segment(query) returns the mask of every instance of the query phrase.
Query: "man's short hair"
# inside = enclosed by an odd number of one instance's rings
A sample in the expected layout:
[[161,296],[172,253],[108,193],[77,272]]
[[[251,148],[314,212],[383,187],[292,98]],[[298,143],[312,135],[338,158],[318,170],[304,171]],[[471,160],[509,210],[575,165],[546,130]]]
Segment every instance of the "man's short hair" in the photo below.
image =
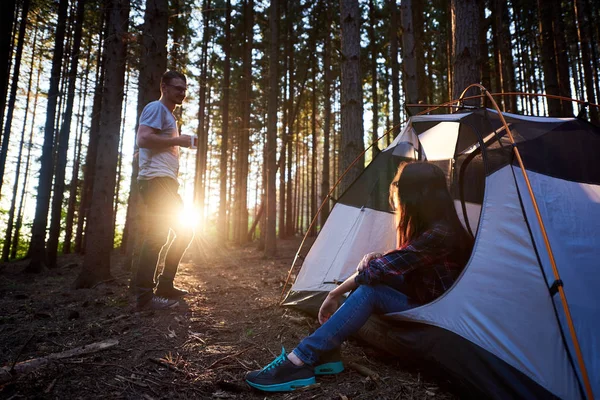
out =
[[171,70],[164,73],[161,78],[161,85],[164,84],[170,84],[173,79],[181,79],[185,82],[187,83],[187,79],[186,79],[185,75],[180,72]]

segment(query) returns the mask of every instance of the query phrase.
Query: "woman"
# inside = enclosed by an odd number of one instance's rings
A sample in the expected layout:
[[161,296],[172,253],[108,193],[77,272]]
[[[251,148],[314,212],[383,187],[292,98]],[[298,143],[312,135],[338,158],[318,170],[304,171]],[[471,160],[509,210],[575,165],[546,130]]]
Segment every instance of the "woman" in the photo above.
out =
[[[372,314],[385,314],[404,311],[432,301],[450,288],[464,267],[470,255],[473,241],[464,229],[457,215],[452,198],[449,193],[443,171],[435,165],[423,162],[401,164],[390,187],[390,203],[396,213],[397,248],[383,255],[376,253],[368,253],[359,264],[356,272],[328,294],[319,311],[318,318],[322,326],[304,340],[286,357],[285,351],[264,369],[247,373],[245,381],[253,387],[266,391],[288,391],[315,383],[315,367],[326,362],[330,354],[338,349],[343,341],[360,329]],[[341,306],[343,294],[353,291]]]

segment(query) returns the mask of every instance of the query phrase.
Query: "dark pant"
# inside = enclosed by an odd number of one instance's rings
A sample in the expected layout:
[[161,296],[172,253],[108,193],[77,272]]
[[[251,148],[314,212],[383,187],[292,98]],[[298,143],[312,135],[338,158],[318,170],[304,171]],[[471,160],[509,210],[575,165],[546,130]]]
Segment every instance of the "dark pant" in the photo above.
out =
[[155,285],[154,278],[161,250],[167,243],[170,229],[175,237],[170,246],[166,251],[165,265],[159,280],[159,285],[172,285],[180,261],[184,253],[193,239],[193,229],[180,225],[180,214],[183,209],[183,201],[177,192],[179,186],[176,180],[169,178],[153,178],[155,179],[139,181],[140,194],[146,206],[147,217],[145,231],[139,257],[139,264],[136,279],[136,286],[138,290],[138,301],[144,301],[151,297]]

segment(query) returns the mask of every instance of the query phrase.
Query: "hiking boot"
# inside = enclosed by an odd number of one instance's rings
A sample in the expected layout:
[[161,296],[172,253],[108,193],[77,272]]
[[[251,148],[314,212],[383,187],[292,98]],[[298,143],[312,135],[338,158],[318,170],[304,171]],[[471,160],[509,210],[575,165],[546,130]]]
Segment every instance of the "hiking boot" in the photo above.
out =
[[299,366],[294,365],[287,357],[284,349],[282,347],[282,354],[261,370],[251,371],[246,374],[245,380],[251,386],[262,391],[273,392],[292,391],[299,388],[311,385],[316,383],[315,376],[313,368],[307,365]]
[[319,364],[314,367],[314,375],[333,375],[341,373],[344,369],[343,363],[341,359],[341,351],[339,347],[331,351],[322,354],[319,359]]
[[155,295],[161,297],[169,299],[178,299],[189,294],[188,290],[177,288],[171,285],[170,286],[164,285],[159,285],[156,290]]
[[175,308],[179,304],[177,300],[174,300],[154,295],[151,299],[143,303],[137,302],[137,311],[150,310],[157,310],[170,309]]

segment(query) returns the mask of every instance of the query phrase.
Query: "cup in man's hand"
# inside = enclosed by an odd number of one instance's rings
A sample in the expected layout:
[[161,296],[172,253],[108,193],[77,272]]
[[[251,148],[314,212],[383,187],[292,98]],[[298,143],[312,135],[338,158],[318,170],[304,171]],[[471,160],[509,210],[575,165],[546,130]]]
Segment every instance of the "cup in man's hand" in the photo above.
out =
[[192,136],[191,137],[191,141],[190,148],[193,149],[197,149],[198,139],[199,138],[195,135],[194,135]]

